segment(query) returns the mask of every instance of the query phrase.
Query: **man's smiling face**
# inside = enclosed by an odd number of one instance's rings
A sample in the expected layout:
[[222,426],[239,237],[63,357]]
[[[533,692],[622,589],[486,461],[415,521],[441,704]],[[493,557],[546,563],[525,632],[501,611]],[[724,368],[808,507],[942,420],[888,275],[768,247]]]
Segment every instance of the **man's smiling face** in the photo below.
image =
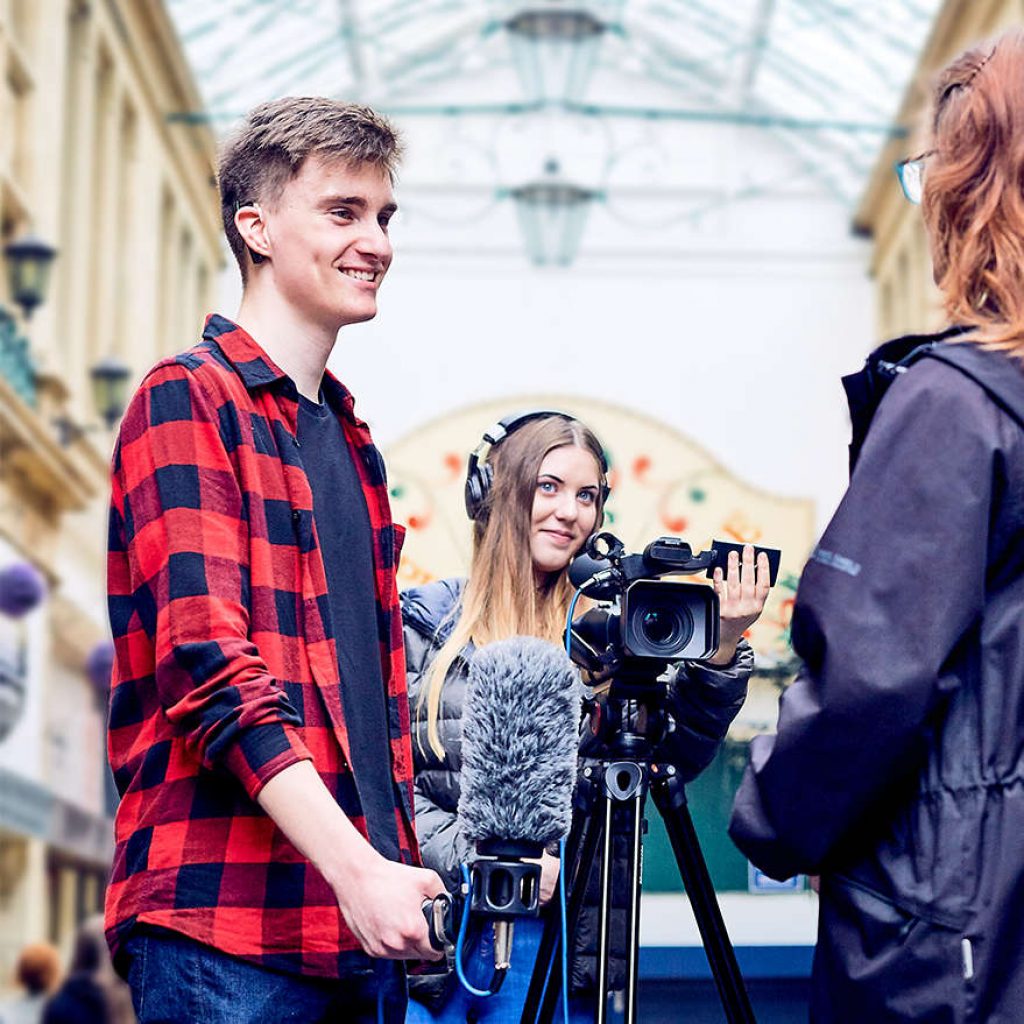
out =
[[377,311],[377,291],[393,257],[387,226],[396,208],[388,172],[373,165],[353,166],[342,159],[312,155],[304,161],[297,175],[289,180],[275,199],[263,204],[267,239],[274,280],[278,292],[306,318],[333,329],[374,318]]

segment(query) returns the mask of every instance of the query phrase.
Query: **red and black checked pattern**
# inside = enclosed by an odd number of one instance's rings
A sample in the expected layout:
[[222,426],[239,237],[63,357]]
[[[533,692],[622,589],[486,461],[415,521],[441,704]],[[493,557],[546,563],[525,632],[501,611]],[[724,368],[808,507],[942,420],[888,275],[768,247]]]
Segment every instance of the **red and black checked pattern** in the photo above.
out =
[[[326,883],[260,809],[254,798],[273,775],[293,763],[309,758],[345,813],[366,834],[351,769],[334,640],[330,637],[325,572],[312,513],[312,497],[296,436],[298,397],[294,385],[241,329],[216,314],[208,319],[202,343],[183,355],[161,362],[145,378],[124,417],[113,460],[108,560],[108,602],[116,653],[110,708],[108,750],[121,799],[116,818],[116,849],[106,908],[107,933],[115,956],[128,932],[140,922],[169,928],[215,948],[272,967],[311,975],[336,976],[362,955]],[[328,374],[323,386],[344,427],[365,494],[373,535],[380,650],[387,695],[397,823],[403,861],[418,861],[412,822],[412,759],[401,623],[395,574],[403,530],[391,521],[383,462],[347,391]]]

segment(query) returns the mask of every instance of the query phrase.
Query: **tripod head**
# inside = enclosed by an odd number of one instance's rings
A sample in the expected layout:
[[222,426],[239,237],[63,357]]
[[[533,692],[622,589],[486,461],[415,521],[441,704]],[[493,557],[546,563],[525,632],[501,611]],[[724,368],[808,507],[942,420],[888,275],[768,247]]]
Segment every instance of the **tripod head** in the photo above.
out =
[[625,758],[648,760],[672,727],[672,720],[664,705],[668,684],[660,678],[668,666],[667,662],[641,662],[629,661],[623,663],[601,692],[594,692],[585,701],[585,723],[581,733],[579,752],[581,757],[594,759]]

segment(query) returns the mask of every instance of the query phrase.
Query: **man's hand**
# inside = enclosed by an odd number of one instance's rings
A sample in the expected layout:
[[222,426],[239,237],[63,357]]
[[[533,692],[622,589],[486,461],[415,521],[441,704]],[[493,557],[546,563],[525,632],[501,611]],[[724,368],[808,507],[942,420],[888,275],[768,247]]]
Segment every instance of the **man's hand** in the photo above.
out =
[[444,892],[444,887],[438,875],[433,871],[392,862],[371,851],[372,855],[334,887],[340,908],[346,922],[367,954],[377,958],[438,960],[444,955],[430,945],[427,924],[421,909],[424,901]]
[[770,569],[767,555],[763,552],[758,555],[755,573],[754,548],[748,544],[743,547],[742,562],[736,552],[730,552],[728,560],[728,575],[724,575],[721,567],[714,569],[714,587],[720,602],[720,642],[716,654],[706,662],[710,665],[721,667],[729,664],[734,659],[737,644],[745,632],[760,616],[770,589]]
[[391,959],[438,959],[443,955],[430,946],[427,924],[421,909],[423,901],[445,891],[441,880],[433,871],[392,862],[381,856],[360,834],[339,807],[316,772],[311,761],[302,761],[285,768],[268,781],[256,799],[301,853],[319,870],[335,894],[345,921],[369,956]]

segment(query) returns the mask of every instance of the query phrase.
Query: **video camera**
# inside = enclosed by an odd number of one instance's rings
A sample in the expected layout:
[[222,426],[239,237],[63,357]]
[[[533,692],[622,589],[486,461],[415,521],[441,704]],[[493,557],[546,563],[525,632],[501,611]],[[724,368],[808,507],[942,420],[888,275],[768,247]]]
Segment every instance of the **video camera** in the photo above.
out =
[[[641,554],[626,554],[623,543],[611,533],[603,532],[590,537],[583,552],[570,565],[569,578],[583,595],[611,605],[591,609],[571,624],[571,658],[588,673],[595,684],[615,675],[625,665],[653,662],[667,663],[682,660],[702,660],[712,657],[719,646],[719,600],[713,586],[661,578],[669,574],[692,575],[702,572],[712,578],[716,566],[726,571],[730,551],[741,552],[743,545],[715,540],[711,549],[694,556],[691,546],[678,537],[664,536],[650,542]],[[771,586],[776,582],[781,552],[775,549],[757,547],[754,556],[762,552],[768,555]]]

